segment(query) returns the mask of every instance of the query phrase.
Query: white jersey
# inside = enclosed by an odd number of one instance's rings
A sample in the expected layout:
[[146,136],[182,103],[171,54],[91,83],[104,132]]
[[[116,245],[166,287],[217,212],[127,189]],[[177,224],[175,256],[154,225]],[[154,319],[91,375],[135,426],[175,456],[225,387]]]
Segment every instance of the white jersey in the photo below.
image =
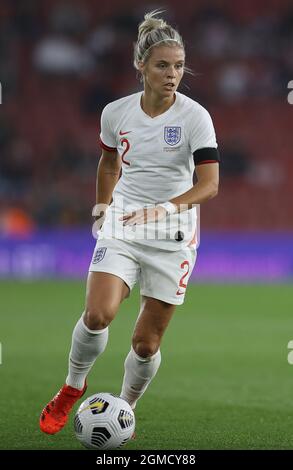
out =
[[108,151],[117,149],[122,159],[122,173],[113,193],[113,201],[109,208],[99,238],[114,238],[125,239],[167,250],[178,250],[196,243],[196,208],[168,216],[162,221],[133,226],[123,226],[119,218],[124,214],[143,207],[151,206],[168,201],[192,188],[194,168],[193,151],[208,147],[217,148],[215,133],[210,115],[200,104],[176,91],[176,98],[172,106],[165,112],[153,118],[146,114],[141,107],[142,91],[110,103],[104,108],[101,118],[101,146]]

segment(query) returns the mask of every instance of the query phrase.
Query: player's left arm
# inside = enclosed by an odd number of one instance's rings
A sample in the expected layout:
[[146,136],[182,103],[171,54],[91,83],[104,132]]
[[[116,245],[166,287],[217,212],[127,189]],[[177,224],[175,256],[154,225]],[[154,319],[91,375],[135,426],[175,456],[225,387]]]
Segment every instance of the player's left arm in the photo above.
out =
[[[175,209],[173,213],[180,212],[190,209],[196,204],[200,204],[216,196],[218,192],[219,182],[219,165],[218,161],[213,161],[208,163],[204,162],[196,166],[197,183],[189,190],[165,203]],[[141,209],[132,213],[126,214],[119,219],[123,221],[123,225],[133,225],[156,221],[160,220],[166,216],[168,212],[166,206],[158,204],[155,208]]]
[[196,204],[200,204],[205,202],[210,199],[214,198],[218,194],[219,182],[219,163],[216,161],[213,162],[197,164],[195,168],[197,178],[197,182],[191,189],[184,193],[170,200],[171,203],[175,204],[177,208],[177,212],[184,210],[190,209]]

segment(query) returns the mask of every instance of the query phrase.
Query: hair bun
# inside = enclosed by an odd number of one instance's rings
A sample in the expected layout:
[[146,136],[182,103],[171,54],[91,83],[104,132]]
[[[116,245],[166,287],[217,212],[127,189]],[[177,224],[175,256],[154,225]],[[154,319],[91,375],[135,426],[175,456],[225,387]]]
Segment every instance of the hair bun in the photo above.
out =
[[161,18],[156,17],[165,10],[154,10],[144,15],[144,19],[138,28],[138,37],[137,41],[134,45],[134,67],[139,71],[139,62],[147,60],[151,52],[153,47],[160,44],[164,44],[170,46],[176,45],[184,49],[183,41],[178,31]]
[[163,12],[163,10],[155,10],[151,12],[144,15],[144,21],[139,25],[138,32],[138,39],[139,39],[143,36],[147,35],[149,33],[153,30],[166,28],[168,26],[166,22],[161,18],[156,18],[156,14],[157,15]]

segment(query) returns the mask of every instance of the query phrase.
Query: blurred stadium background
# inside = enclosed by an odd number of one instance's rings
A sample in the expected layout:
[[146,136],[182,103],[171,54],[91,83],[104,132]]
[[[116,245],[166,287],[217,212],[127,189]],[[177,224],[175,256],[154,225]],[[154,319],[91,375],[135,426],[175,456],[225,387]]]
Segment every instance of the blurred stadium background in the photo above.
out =
[[[94,243],[91,233],[91,211],[95,198],[95,174],[100,153],[98,142],[100,114],[106,103],[141,89],[131,62],[138,24],[146,11],[163,7],[168,20],[178,27],[185,40],[188,65],[196,76],[185,76],[180,90],[206,107],[213,117],[222,158],[220,195],[201,209],[201,243],[198,261],[185,305],[181,310],[184,325],[177,317],[166,337],[166,359],[178,360],[179,375],[173,384],[171,366],[166,364],[142,407],[142,441],[130,444],[133,448],[292,448],[292,419],[287,412],[290,402],[290,368],[286,361],[288,341],[293,338],[292,320],[293,236],[292,189],[293,167],[293,106],[288,103],[288,84],[293,78],[293,6],[290,0],[205,1],[167,0],[163,3],[113,0],[101,3],[95,0],[26,0],[0,0],[0,80],[2,87],[2,103],[0,107],[0,276],[2,364],[0,372],[6,385],[2,390],[9,413],[3,415],[6,437],[1,439],[0,448],[79,448],[70,429],[53,441],[38,434],[37,419],[40,409],[64,379],[71,330],[83,306],[85,278]],[[106,377],[100,387],[118,392],[123,360],[129,345],[131,328],[137,311],[137,291],[112,326],[115,340],[97,370]],[[160,387],[166,390],[164,406],[171,410],[175,401],[181,419],[156,406],[157,431],[154,435],[154,424],[148,414],[150,404],[157,405]],[[29,411],[15,409],[14,402],[20,399],[23,388],[27,389]],[[163,425],[166,419],[175,421],[173,434]],[[183,387],[188,410],[178,399]],[[192,422],[186,423],[191,406],[194,414]],[[23,440],[19,440],[19,419],[24,432]],[[176,427],[185,429],[183,435],[174,431]]]

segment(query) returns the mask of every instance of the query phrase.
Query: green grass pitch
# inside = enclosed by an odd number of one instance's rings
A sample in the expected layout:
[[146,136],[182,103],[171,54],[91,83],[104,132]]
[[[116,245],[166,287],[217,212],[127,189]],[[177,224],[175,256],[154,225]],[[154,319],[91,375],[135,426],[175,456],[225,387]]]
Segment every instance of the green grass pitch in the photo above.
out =
[[[287,344],[293,337],[293,306],[292,285],[195,285],[189,286],[184,306],[178,308],[163,341],[162,348],[162,364],[157,376],[137,406],[137,439],[129,443],[124,449],[293,449],[293,368],[287,361]],[[83,308],[85,287],[83,282],[59,281],[15,283],[3,280],[0,284],[1,311],[0,320],[0,341],[2,345],[1,390],[0,449],[83,449],[73,435],[73,413],[67,426],[56,436],[47,436],[38,431],[39,412],[64,382],[72,330]],[[136,289],[122,305],[118,315],[111,326],[108,346],[105,352],[97,361],[90,374],[87,396],[99,391],[109,391],[119,395],[123,371],[123,361],[129,349],[132,330],[138,309],[139,295]]]

